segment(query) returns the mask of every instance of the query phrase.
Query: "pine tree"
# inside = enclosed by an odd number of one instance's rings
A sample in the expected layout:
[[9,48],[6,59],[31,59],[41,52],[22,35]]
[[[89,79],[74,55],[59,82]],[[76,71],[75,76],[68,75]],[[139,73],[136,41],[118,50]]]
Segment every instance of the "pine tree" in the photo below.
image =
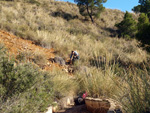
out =
[[103,3],[104,3],[108,0],[74,0],[77,4],[79,8],[80,14],[86,17],[89,16],[92,22],[94,22],[93,17],[94,17],[98,18],[100,15],[100,14],[104,9],[102,2]]
[[126,11],[126,13],[125,13],[123,21],[119,22],[121,23],[116,24],[117,29],[118,27],[119,33],[120,31],[119,38],[121,36],[125,38],[133,38],[135,35],[137,30],[137,26],[135,25],[137,25],[135,20],[133,18],[131,14]]
[[141,12],[139,19],[138,17],[138,22],[137,26],[138,24],[138,29],[139,31],[143,31],[149,24],[149,20],[146,14],[142,13]]
[[139,0],[140,5],[136,6],[132,9],[134,12],[139,13],[137,12],[146,13],[148,16],[150,20],[150,0]]
[[147,14],[141,13],[139,18],[138,21],[138,25],[137,23],[138,28],[138,32],[136,36],[137,36],[138,39],[142,42],[144,43],[142,44],[150,44],[150,31],[149,33],[150,29],[150,25],[149,20]]

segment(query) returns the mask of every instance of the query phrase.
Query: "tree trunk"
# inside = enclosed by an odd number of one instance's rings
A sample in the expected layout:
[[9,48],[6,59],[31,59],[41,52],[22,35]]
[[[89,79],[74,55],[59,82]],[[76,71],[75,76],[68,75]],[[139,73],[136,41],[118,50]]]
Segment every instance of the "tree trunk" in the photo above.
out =
[[92,22],[93,24],[94,22],[94,21],[92,17],[92,14],[90,14],[88,4],[86,6],[88,7],[86,8],[89,16]]

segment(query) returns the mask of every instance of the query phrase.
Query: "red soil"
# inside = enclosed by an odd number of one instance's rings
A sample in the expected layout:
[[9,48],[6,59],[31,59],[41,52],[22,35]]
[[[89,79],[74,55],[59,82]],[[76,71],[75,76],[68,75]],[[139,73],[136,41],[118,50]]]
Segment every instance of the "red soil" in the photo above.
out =
[[54,50],[53,48],[49,49],[41,47],[42,46],[35,45],[32,41],[23,39],[19,37],[13,35],[13,34],[6,32],[2,30],[0,30],[0,43],[4,44],[6,48],[7,48],[9,53],[12,57],[12,54],[15,58],[19,53],[19,52],[23,51],[32,52],[34,53],[35,51],[40,50],[41,53],[42,51],[42,55],[44,55],[47,60],[46,59],[47,63],[44,65],[44,69],[47,70],[51,70],[53,66],[54,67],[57,66],[58,68],[58,65],[53,63],[47,59],[54,58],[55,54],[54,56]]

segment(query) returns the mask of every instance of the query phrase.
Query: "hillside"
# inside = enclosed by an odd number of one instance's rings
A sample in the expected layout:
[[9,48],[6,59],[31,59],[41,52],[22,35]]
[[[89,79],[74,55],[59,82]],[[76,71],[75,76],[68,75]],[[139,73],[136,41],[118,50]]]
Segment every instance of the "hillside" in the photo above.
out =
[[[26,2],[23,0],[17,0],[15,1],[0,1],[0,25],[0,43],[6,47],[8,55],[4,55],[3,49],[0,49],[0,60],[1,63],[0,68],[0,96],[3,100],[0,100],[0,112],[45,112],[50,105],[55,106],[56,101],[61,110],[61,99],[67,96],[73,95],[75,96],[86,91],[88,92],[88,96],[95,97],[113,98],[119,102],[125,111],[132,113],[141,104],[140,108],[141,112],[144,110],[149,97],[149,90],[142,90],[149,87],[150,71],[149,61],[150,57],[148,53],[140,47],[140,43],[136,39],[128,40],[117,37],[117,31],[115,24],[119,22],[123,19],[124,13],[118,10],[106,9],[101,15],[99,19],[95,19],[95,24],[93,24],[82,16],[79,13],[78,7],[74,4],[66,2],[43,0],[37,0],[33,2]],[[61,57],[65,60],[68,59],[72,50],[77,50],[80,56],[80,60],[73,65],[74,72],[72,77],[61,69],[59,65],[51,62],[50,59],[56,56]],[[139,15],[132,14],[135,19],[137,19]],[[15,61],[11,60],[9,56],[15,57]],[[145,99],[144,95],[148,95]],[[6,61],[6,66],[4,65]]]
[[[66,59],[70,53],[71,50],[76,50],[80,52],[81,58],[86,58],[87,53],[89,57],[93,57],[92,52],[93,50],[96,51],[101,48],[101,50],[104,52],[100,53],[103,55],[107,52],[102,49],[109,51],[106,46],[108,45],[98,40],[101,40],[107,38],[105,42],[107,43],[111,43],[110,49],[114,49],[111,46],[115,46],[115,43],[110,42],[114,40],[117,41],[116,39],[107,39],[111,36],[116,36],[116,33],[114,25],[122,20],[124,13],[118,10],[116,10],[106,9],[101,15],[100,19],[96,20],[96,25],[93,24],[89,21],[84,21],[84,18],[79,14],[78,9],[76,5],[70,3],[60,2],[47,2],[40,5],[26,3],[14,2],[1,2],[1,14],[0,14],[3,18],[0,19],[0,28],[10,32],[16,35],[25,39],[31,40],[36,44],[46,48],[54,48],[56,52],[57,51],[58,55]],[[101,45],[101,47],[95,46],[97,45]],[[119,41],[118,43],[123,43]],[[115,49],[119,49],[118,47]]]
[[[34,62],[35,60],[35,64],[39,65],[42,68],[46,70],[48,70],[57,65],[58,64],[54,64],[48,59],[54,58],[54,53],[53,55],[54,50],[52,48],[50,49],[43,48],[40,46],[35,45],[32,41],[22,39],[11,34],[7,32],[1,30],[0,33],[0,43],[4,45],[8,50],[8,53],[12,56],[10,57],[15,57],[16,59],[21,60],[23,60],[23,57],[26,57],[26,62]],[[20,56],[20,59],[19,58]]]

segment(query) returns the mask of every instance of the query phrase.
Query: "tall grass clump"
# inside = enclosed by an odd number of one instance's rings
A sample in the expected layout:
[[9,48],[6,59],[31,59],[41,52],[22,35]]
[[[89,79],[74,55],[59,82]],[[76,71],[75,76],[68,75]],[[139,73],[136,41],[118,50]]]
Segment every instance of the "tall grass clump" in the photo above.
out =
[[55,95],[58,99],[62,97],[64,97],[68,95],[75,95],[78,90],[79,87],[77,86],[79,86],[78,81],[73,78],[75,77],[67,76],[69,75],[65,72],[63,72],[59,70],[55,69],[56,71],[51,72],[53,73],[52,80],[54,87],[53,86],[55,94]]
[[[145,113],[150,112],[150,99],[149,101],[150,95],[150,77],[148,68],[150,68],[143,65],[144,67],[144,69],[142,70],[135,68],[129,70],[124,73],[126,74],[122,78],[123,81],[118,84],[123,92],[123,96],[117,96],[120,97],[120,101],[122,104],[126,112],[135,113]],[[124,86],[122,85],[123,83],[124,85]]]
[[[106,66],[105,64],[105,68],[100,68],[102,67],[96,68],[92,68],[84,73],[79,73],[77,74],[77,78],[80,84],[80,91],[87,91],[88,95],[88,96],[96,98],[112,98],[118,101],[122,107],[124,112],[131,113],[148,113],[150,110],[150,100],[149,102],[150,94],[150,75],[149,68],[150,70],[149,64],[143,64],[142,67],[131,67],[127,69],[122,69],[122,67],[118,67],[118,65],[116,64],[111,65],[113,66]],[[117,68],[121,68],[119,72],[115,70],[116,66]],[[121,76],[119,75],[122,74]]]
[[141,65],[143,62],[147,62],[148,55],[146,51],[145,51],[141,48],[139,48],[140,44],[135,40],[129,41],[127,41],[123,39],[113,39],[107,38],[107,39],[102,38],[100,42],[95,43],[94,51],[91,53],[91,57],[89,59],[90,65],[93,66],[100,67],[104,67],[105,65],[105,64],[109,66],[110,64],[110,66],[115,63],[116,64],[123,68],[128,67],[132,65],[137,66]]
[[[129,46],[125,47],[115,40],[115,41],[118,45],[115,46],[121,46],[122,48],[121,50],[125,52],[129,55],[128,58],[132,58],[129,60],[125,61],[122,58],[123,53],[120,50],[120,53],[115,51],[115,53],[111,52],[109,53],[101,52],[97,52],[93,53],[93,57],[90,62],[92,67],[87,68],[84,73],[77,73],[77,78],[80,83],[80,90],[82,91],[86,91],[88,92],[88,96],[102,98],[112,98],[118,101],[123,107],[124,111],[132,113],[145,113],[149,112],[150,106],[149,98],[150,94],[149,81],[150,77],[149,76],[150,72],[150,67],[147,55],[143,50],[144,54],[141,54],[142,50],[138,49],[138,50],[133,49],[138,47],[131,45],[128,43]],[[131,60],[133,58],[129,56],[132,55],[133,52],[135,54],[133,55],[139,54],[138,58],[136,59]],[[113,51],[118,48],[114,48],[108,49]],[[117,58],[113,55],[118,53]],[[141,61],[137,59],[139,59],[140,57]]]
[[32,57],[33,62],[41,66],[42,66],[48,62],[46,62],[47,58],[46,58],[44,53],[38,49],[34,51],[36,52],[33,53],[33,59]]
[[110,98],[110,97],[114,98],[115,94],[119,93],[119,90],[113,80],[114,79],[116,79],[117,81],[118,78],[115,74],[112,68],[108,68],[104,70],[99,68],[100,69],[95,68],[91,68],[88,72],[80,74],[79,72],[77,77],[80,82],[80,85],[81,91],[86,91],[88,92],[88,96],[101,98]]

